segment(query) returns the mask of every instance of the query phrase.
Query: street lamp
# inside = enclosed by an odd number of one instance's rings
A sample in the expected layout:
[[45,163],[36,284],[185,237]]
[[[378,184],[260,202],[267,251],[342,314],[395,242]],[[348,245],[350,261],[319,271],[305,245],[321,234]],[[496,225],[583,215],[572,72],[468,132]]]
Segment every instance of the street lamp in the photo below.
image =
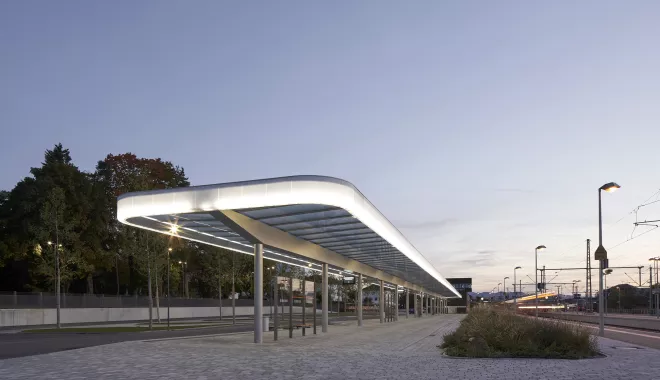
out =
[[498,298],[499,300],[500,292],[500,285],[502,285],[502,283],[498,283],[497,287],[498,293]]
[[178,263],[181,265],[182,269],[182,278],[181,276],[182,282],[182,298],[185,298],[185,267],[187,263],[188,262],[184,261],[179,260]]
[[267,268],[269,274],[271,286],[271,289],[269,290],[270,294],[270,316],[272,319],[273,312],[273,308],[274,288],[274,283],[272,275],[272,271],[276,268],[273,266]]
[[578,294],[578,288],[577,283],[581,282],[581,280],[573,280],[572,283],[572,291],[574,296],[577,292]]
[[171,296],[170,291],[170,257],[172,250],[172,248],[168,248],[167,257],[167,329],[169,332],[170,328],[170,300]]
[[540,245],[535,248],[535,318],[538,318],[538,265],[537,261],[538,257],[538,251],[541,251],[547,248],[543,245]]
[[521,269],[523,268],[520,266],[518,266],[514,268],[514,309],[517,302],[517,296],[516,287],[517,283],[516,276],[516,270]]
[[53,247],[54,257],[55,255],[56,277],[56,326],[58,329],[61,328],[60,308],[61,292],[60,290],[61,286],[61,282],[60,259],[60,249],[62,248],[62,244],[56,243],[55,244],[51,241],[48,241],[47,244]]
[[599,225],[599,245],[594,254],[594,258],[599,261],[599,336],[604,337],[604,302],[603,287],[604,275],[603,271],[608,267],[607,256],[607,252],[603,246],[602,237],[602,217],[601,194],[602,191],[611,192],[615,191],[621,187],[613,181],[602,186],[598,190],[598,203]]
[[653,267],[650,267],[651,272],[649,290],[650,294],[649,301],[649,308],[652,312],[653,308],[653,299],[655,299],[655,313],[658,318],[660,318],[660,314],[657,312],[660,307],[657,293],[653,298],[653,286],[652,282],[653,278],[653,270],[655,270],[656,276],[656,288],[658,285],[658,262],[660,261],[660,257],[650,257],[649,261],[653,262]]
[[505,301],[507,299],[506,294],[506,279],[509,279],[509,277],[504,277],[503,281],[504,285],[503,286],[504,293],[504,297]]

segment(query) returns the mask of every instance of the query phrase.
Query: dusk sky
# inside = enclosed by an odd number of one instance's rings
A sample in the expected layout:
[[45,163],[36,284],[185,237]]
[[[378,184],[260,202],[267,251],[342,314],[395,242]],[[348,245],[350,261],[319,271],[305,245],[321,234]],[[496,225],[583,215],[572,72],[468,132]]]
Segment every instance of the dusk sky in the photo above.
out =
[[[597,190],[604,182],[617,181],[622,190],[603,196],[605,243],[610,252],[610,266],[645,266],[643,282],[648,280],[648,257],[660,255],[660,229],[629,241],[635,219],[660,219],[660,202],[630,211],[660,195],[660,2],[656,1],[473,1],[354,1],[302,2],[157,1],[2,1],[0,5],[0,189],[9,190],[43,160],[43,151],[62,141],[82,169],[91,170],[106,154],[131,152],[144,157],[160,157],[184,167],[193,185],[301,174],[332,175],[352,182],[392,221],[445,277],[474,277],[474,290],[489,291],[520,265],[519,278],[534,275],[534,246],[546,244],[538,264],[556,267],[584,267],[586,238],[597,246]],[[615,270],[607,284],[632,282],[625,272],[637,281],[637,270]],[[562,271],[554,281],[585,280],[585,273]],[[633,237],[650,229],[637,227]]]

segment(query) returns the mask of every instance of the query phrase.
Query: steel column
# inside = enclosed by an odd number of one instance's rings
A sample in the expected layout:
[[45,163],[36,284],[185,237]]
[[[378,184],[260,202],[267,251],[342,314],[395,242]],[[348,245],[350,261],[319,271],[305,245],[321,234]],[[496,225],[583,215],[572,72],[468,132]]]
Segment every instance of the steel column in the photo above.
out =
[[263,343],[263,265],[263,245],[259,243],[254,245],[254,343]]
[[380,323],[384,323],[385,313],[385,305],[384,288],[384,284],[383,280],[379,280],[380,289],[379,292],[379,309]]
[[407,320],[409,317],[409,311],[410,307],[409,302],[409,291],[406,287],[404,290],[405,296],[405,314]]
[[328,294],[328,264],[323,262],[322,267],[322,332],[327,334],[328,328],[328,301],[329,303]]
[[362,282],[362,274],[358,274],[357,289],[357,298],[356,302],[357,312],[358,326],[362,326],[363,322],[363,303]]

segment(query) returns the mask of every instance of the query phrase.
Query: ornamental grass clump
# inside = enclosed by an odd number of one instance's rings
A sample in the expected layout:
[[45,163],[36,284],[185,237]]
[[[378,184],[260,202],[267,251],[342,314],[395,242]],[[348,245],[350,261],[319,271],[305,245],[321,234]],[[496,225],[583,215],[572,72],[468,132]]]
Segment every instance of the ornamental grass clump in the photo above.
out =
[[517,315],[511,312],[484,306],[472,308],[457,330],[445,336],[442,348],[446,355],[464,357],[492,357],[549,358],[578,359],[598,356],[596,340],[588,331],[579,325],[562,321],[545,319],[539,320],[533,318]]

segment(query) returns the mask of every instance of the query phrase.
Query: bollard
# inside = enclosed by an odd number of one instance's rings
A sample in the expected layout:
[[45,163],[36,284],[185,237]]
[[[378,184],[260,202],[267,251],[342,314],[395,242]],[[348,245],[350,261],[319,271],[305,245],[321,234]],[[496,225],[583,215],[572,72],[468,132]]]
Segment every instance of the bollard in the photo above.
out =
[[39,292],[39,307],[42,308],[43,308],[43,293],[41,292]]
[[18,302],[17,296],[17,292],[15,291],[13,291],[13,306],[16,307],[18,303],[17,300]]

